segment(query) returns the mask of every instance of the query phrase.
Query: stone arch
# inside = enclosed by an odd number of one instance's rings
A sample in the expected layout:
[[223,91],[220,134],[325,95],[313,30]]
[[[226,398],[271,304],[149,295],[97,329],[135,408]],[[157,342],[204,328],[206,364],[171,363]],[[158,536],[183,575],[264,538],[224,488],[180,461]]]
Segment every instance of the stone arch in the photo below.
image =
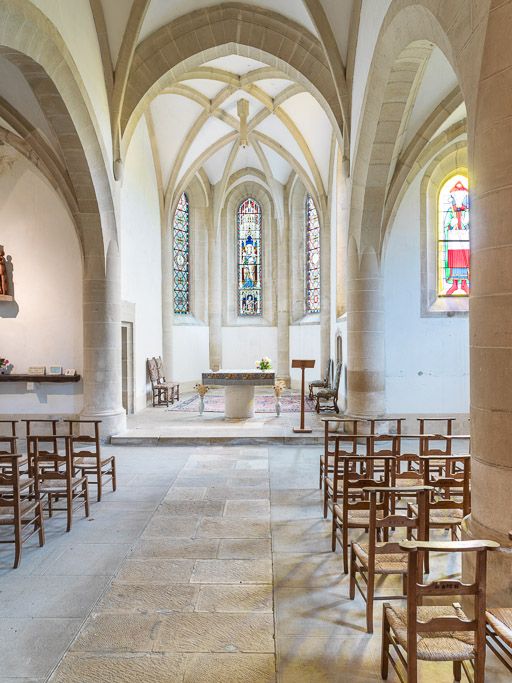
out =
[[278,69],[293,80],[305,85],[323,105],[340,137],[348,109],[347,102],[340,103],[338,94],[323,47],[319,40],[291,21],[274,12],[235,3],[225,3],[219,6],[197,10],[174,20],[151,35],[136,48],[119,117],[121,134],[129,138],[132,130],[151,99],[164,88],[176,81],[181,74],[213,58],[234,53],[262,60]]
[[83,253],[84,364],[83,369],[84,404],[83,413],[88,416],[99,416],[104,420],[103,433],[106,437],[123,426],[125,417],[121,402],[120,359],[120,326],[115,323],[120,320],[120,267],[114,208],[109,180],[91,106],[71,56],[62,39],[49,20],[29,0],[15,0],[0,5],[0,55],[16,66],[29,84],[58,139],[64,168],[69,177],[76,204],[74,217]]

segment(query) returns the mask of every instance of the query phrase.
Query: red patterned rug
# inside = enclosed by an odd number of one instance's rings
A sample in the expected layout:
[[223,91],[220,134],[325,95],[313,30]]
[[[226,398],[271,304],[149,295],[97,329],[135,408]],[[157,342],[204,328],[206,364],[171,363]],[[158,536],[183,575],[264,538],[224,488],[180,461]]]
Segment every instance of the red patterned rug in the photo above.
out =
[[[284,413],[296,413],[300,412],[300,394],[291,393],[281,395],[281,411]],[[275,395],[255,395],[255,413],[275,413]],[[209,412],[224,413],[224,398],[223,394],[207,394],[205,398],[205,412]],[[199,397],[196,395],[187,398],[174,405],[169,407],[169,411],[195,412],[199,412]],[[305,404],[305,412],[314,412],[315,402],[306,397]]]

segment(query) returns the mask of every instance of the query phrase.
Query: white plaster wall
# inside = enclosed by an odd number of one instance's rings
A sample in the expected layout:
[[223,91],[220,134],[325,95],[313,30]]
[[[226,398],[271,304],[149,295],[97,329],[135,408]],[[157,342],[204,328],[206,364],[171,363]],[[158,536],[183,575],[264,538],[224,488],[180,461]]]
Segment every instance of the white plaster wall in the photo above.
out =
[[354,71],[351,116],[351,159],[355,158],[355,147],[358,137],[358,133],[361,111],[364,99],[368,74],[371,64],[375,47],[382,23],[390,4],[392,0],[362,0],[356,55],[354,63]]
[[[63,202],[52,187],[25,159],[19,157],[11,170],[0,173],[0,244],[4,245],[7,256],[12,256],[15,303],[0,302],[0,355],[9,359],[14,365],[14,373],[25,373],[30,366],[60,365],[66,368],[74,368],[81,374],[83,357],[82,294],[82,262],[79,244],[74,225]],[[0,384],[0,414],[76,414],[82,407],[82,383],[75,384],[35,384],[35,391],[27,391],[25,383]]]
[[126,159],[120,199],[122,285],[122,300],[135,304],[134,345],[135,410],[141,410],[146,406],[148,391],[146,372],[146,357],[162,355],[161,280],[161,240],[160,213],[156,179],[147,127],[142,118],[133,136]]
[[270,357],[273,363],[274,370],[277,365],[277,327],[235,326],[222,328],[222,367],[226,369],[254,368],[256,360],[260,359],[264,356]]
[[[290,325],[290,364],[293,359],[313,359],[316,361],[314,370],[306,370],[305,376],[306,380],[306,385],[309,380],[320,378],[322,374],[321,367],[321,353],[320,324]],[[297,369],[290,369],[291,383],[293,388],[299,388],[301,379],[301,371]]]
[[172,340],[173,347],[172,351],[173,375],[172,379],[179,382],[182,390],[192,389],[195,384],[200,382],[202,373],[210,370],[209,355],[209,330],[208,326],[190,325],[174,326]]
[[106,167],[111,169],[112,161],[112,149],[110,121],[107,96],[98,41],[92,13],[89,0],[31,0],[33,4],[45,14],[59,32],[72,56],[78,72],[83,82],[90,100],[89,106],[97,121],[103,144],[103,151],[108,162]]
[[406,193],[396,216],[385,251],[383,267],[385,303],[386,389],[386,408],[388,413],[465,413],[469,411],[469,352],[468,319],[458,317],[420,318],[420,232],[419,223],[421,174],[419,174]]

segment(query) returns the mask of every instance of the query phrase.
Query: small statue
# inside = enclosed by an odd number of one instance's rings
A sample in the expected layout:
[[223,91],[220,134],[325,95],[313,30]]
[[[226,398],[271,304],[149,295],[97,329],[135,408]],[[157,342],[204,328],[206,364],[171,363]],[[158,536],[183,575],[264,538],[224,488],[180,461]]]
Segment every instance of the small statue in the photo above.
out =
[[0,295],[9,295],[9,287],[7,275],[7,269],[5,257],[5,253],[4,248],[0,246]]

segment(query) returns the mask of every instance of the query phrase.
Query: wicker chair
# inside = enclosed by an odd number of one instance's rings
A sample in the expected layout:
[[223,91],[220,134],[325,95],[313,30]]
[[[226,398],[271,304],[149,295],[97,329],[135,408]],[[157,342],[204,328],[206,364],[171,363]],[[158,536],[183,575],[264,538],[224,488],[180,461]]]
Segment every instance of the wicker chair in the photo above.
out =
[[[388,456],[344,456],[342,472],[343,481],[341,499],[339,493],[333,505],[331,540],[332,551],[336,550],[337,541],[341,546],[343,559],[343,569],[345,574],[349,574],[349,530],[354,529],[368,529],[370,517],[370,503],[367,492],[362,489],[377,488],[388,488],[390,484],[393,458]],[[387,510],[383,501],[378,507],[377,513],[381,518]],[[387,530],[383,535],[387,536]]]
[[312,401],[314,398],[314,389],[318,389],[327,388],[329,385],[329,380],[331,376],[332,368],[332,359],[329,359],[326,373],[324,379],[315,380],[309,383],[309,397]]
[[38,490],[34,486],[34,480],[21,476],[20,464],[25,457],[18,454],[0,455],[0,527],[13,526],[13,538],[6,539],[2,538],[1,543],[14,543],[15,549],[14,568],[18,567],[20,563],[23,543],[33,535],[37,533],[39,538],[39,545],[43,547],[45,539],[44,532],[43,513]]
[[[389,596],[375,595],[376,576],[400,575],[403,581],[403,595],[406,595],[407,556],[399,546],[399,541],[404,539],[404,535],[410,540],[412,530],[416,531],[418,539],[427,541],[427,496],[432,487],[419,487],[406,489],[407,496],[414,495],[419,512],[416,516],[408,514],[403,509],[399,515],[393,511],[392,498],[405,491],[396,487],[362,489],[369,497],[370,505],[368,543],[352,542],[351,549],[350,580],[350,599],[354,600],[356,587],[366,602],[366,617],[368,634],[373,632],[373,600],[385,600],[400,599],[404,596],[397,595]],[[382,532],[391,530],[402,529],[402,539],[394,535],[390,541],[379,542]],[[363,579],[364,585],[358,581],[357,574]],[[382,515],[377,513],[382,509]]]
[[[460,682],[463,668],[468,678],[476,683],[485,683],[485,600],[487,551],[499,548],[499,544],[492,541],[480,540],[476,541],[430,543],[426,542],[402,541],[399,547],[408,554],[407,593],[407,607],[395,607],[388,603],[383,605],[383,618],[381,671],[382,679],[387,679],[390,661],[401,681],[409,683],[418,683],[418,661],[441,662],[453,662],[453,679]],[[422,572],[423,552],[472,553],[476,556],[474,581],[466,584],[454,579],[436,580],[424,585]],[[446,606],[446,597],[462,595],[474,598],[474,618],[469,618],[458,603]],[[425,596],[429,597],[429,605],[422,607],[422,601]],[[430,602],[437,596],[438,600],[434,605]],[[390,654],[390,645],[397,659]]]
[[[336,445],[340,442],[335,440],[341,435],[338,431],[330,432],[330,425],[334,424],[338,426],[342,425],[344,429],[346,423],[352,425],[352,431],[350,436],[357,436],[358,432],[358,424],[361,420],[348,418],[347,419],[333,416],[322,418],[324,425],[324,452],[320,455],[319,470],[319,488],[323,488],[324,476],[328,476],[333,470],[334,455],[336,451]],[[357,447],[357,441],[353,439],[352,450],[346,454],[356,455]],[[329,446],[334,444],[335,450],[330,450]]]
[[[506,607],[504,608],[489,608],[486,612],[486,630],[487,644],[489,648],[512,674],[512,607]],[[512,541],[512,532],[510,532],[509,537]]]
[[[64,420],[69,426],[70,446],[72,458],[75,465],[87,478],[89,484],[97,484],[97,502],[101,501],[104,484],[111,482],[113,491],[116,491],[116,460],[114,455],[103,456],[101,452],[100,431],[101,420],[77,420]],[[93,434],[84,433],[88,428]]]
[[333,409],[339,414],[338,399],[339,388],[341,377],[342,363],[337,363],[334,381],[331,387],[320,389],[316,394],[316,404],[315,409],[318,414],[322,410],[331,410],[330,406],[321,406],[320,401],[333,401]]

